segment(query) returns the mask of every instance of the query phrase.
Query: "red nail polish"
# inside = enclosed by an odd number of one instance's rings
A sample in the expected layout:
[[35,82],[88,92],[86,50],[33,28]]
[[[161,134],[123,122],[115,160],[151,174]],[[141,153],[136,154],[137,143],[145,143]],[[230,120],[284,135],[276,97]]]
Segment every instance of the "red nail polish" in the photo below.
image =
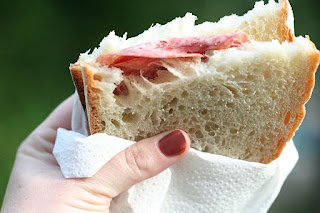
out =
[[186,141],[184,136],[182,132],[178,130],[176,130],[163,137],[158,143],[158,145],[160,149],[163,154],[169,157],[178,155],[184,152],[186,148]]

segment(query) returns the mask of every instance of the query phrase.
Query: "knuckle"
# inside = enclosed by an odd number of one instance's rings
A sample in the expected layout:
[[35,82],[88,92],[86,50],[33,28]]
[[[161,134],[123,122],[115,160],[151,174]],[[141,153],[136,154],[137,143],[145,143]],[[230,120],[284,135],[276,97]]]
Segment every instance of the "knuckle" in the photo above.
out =
[[148,154],[145,152],[140,150],[135,146],[133,146],[125,150],[125,159],[128,166],[128,169],[132,176],[138,179],[143,177],[150,172],[150,168],[148,158]]
[[25,153],[28,152],[33,145],[35,140],[35,136],[36,137],[34,133],[32,132],[28,137],[27,135],[27,139],[26,137],[19,146],[17,152],[17,154]]

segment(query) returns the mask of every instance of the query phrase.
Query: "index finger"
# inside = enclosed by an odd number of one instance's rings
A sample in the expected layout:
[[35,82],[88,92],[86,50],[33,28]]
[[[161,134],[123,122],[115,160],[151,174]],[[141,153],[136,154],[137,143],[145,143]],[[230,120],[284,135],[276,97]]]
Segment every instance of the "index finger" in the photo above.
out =
[[59,128],[71,129],[71,122],[73,103],[74,99],[74,95],[71,95],[71,96],[61,103],[46,119],[41,125],[42,126],[50,128],[56,131]]

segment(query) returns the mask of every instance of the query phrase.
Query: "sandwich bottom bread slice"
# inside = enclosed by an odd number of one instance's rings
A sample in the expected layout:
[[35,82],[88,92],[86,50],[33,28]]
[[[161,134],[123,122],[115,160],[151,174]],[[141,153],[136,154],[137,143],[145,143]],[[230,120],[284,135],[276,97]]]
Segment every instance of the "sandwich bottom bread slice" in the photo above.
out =
[[[198,150],[244,160],[264,163],[268,163],[279,156],[287,141],[291,139],[304,118],[305,112],[304,105],[310,97],[314,84],[314,77],[319,61],[319,52],[308,37],[288,37],[287,41],[279,42],[280,38],[272,41],[255,41],[255,34],[219,34],[220,27],[214,26],[213,35],[217,35],[208,42],[205,36],[190,37],[193,32],[179,34],[179,39],[165,34],[159,40],[147,43],[133,42],[129,45],[119,48],[127,40],[111,34],[107,38],[107,49],[100,48],[91,54],[82,54],[78,62],[70,66],[73,79],[87,113],[91,134],[102,132],[135,141],[169,130],[182,129],[189,134],[192,142],[191,146]],[[234,41],[222,48],[220,43],[226,44],[231,35]],[[203,50],[195,48],[196,44],[209,45]],[[175,29],[180,26],[172,24],[165,27]]]

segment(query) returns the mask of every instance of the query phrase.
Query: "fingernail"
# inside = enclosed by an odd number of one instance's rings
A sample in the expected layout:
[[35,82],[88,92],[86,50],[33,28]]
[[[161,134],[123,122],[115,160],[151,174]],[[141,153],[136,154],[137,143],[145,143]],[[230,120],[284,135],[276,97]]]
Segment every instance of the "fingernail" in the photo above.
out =
[[184,152],[186,148],[186,140],[183,134],[180,130],[176,130],[163,137],[158,143],[159,148],[163,154],[169,157],[175,156],[180,154]]

